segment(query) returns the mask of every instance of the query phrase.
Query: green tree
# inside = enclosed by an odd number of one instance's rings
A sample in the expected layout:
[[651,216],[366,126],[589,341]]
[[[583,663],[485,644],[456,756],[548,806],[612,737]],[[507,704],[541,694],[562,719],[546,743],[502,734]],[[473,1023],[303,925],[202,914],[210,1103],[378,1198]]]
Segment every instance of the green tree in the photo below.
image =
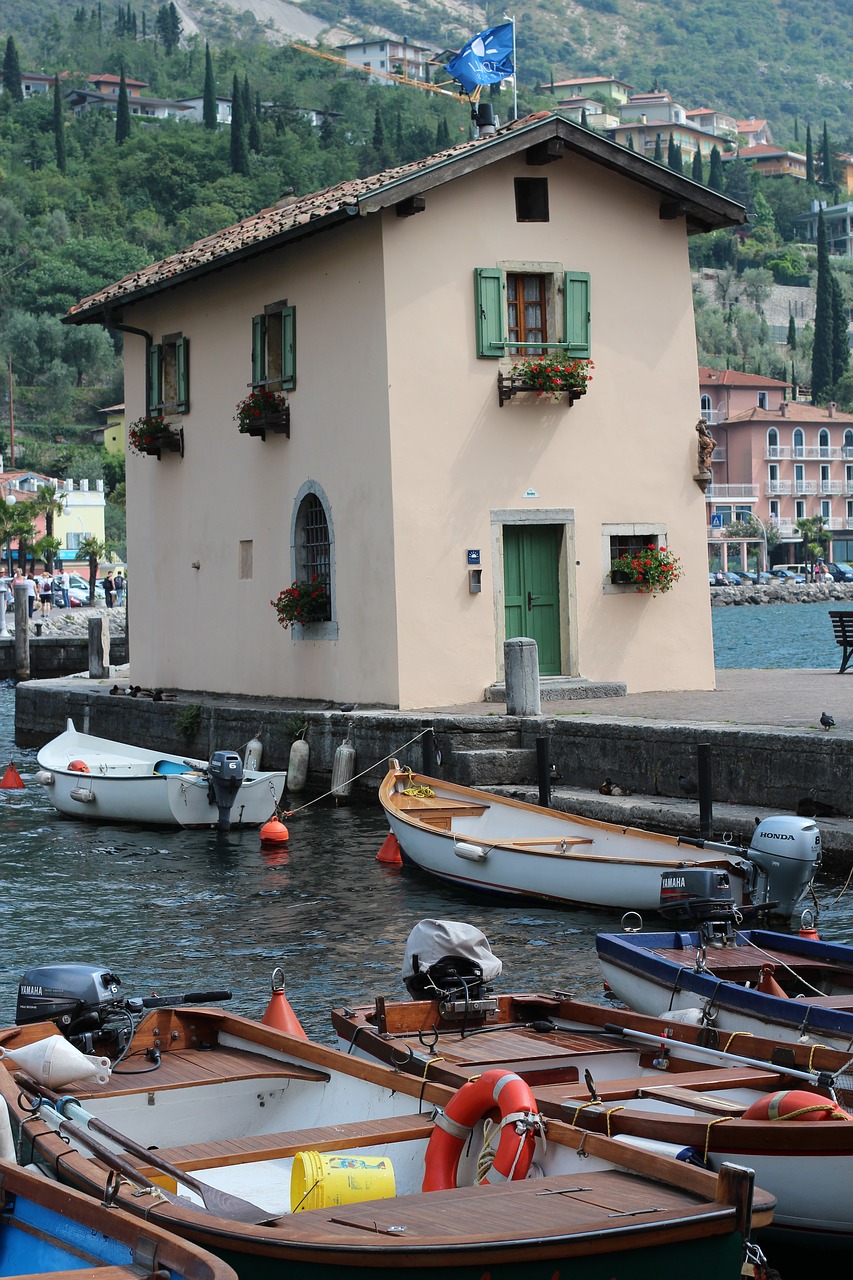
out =
[[93,606],[95,602],[95,587],[98,579],[99,563],[107,554],[107,547],[105,542],[92,535],[88,535],[80,541],[78,550],[80,557],[88,561],[89,577],[89,605]]
[[691,168],[691,174],[693,181],[701,184],[704,183],[704,174],[702,156],[698,145],[693,154]]
[[743,294],[759,314],[763,314],[763,305],[770,296],[774,282],[772,272],[764,268],[747,268],[742,275]]
[[817,281],[816,285],[815,332],[811,372],[812,404],[818,404],[827,399],[831,392],[833,381],[833,336],[834,322],[831,273],[824,218],[822,209],[818,217],[817,241],[818,251]]
[[204,127],[210,130],[217,130],[217,113],[216,90],[212,59],[209,42],[205,44],[205,74],[203,94],[203,121]]
[[724,188],[725,184],[721,153],[715,144],[711,149],[710,158],[708,184],[710,189],[722,192]]
[[826,529],[824,517],[820,516],[797,519],[796,526],[801,535],[807,576],[812,577],[814,563],[820,558],[826,556],[829,540],[829,535]]
[[117,145],[121,145],[131,137],[131,120],[126,82],[125,70],[123,64],[121,69],[115,128],[115,141]]
[[179,45],[182,29],[181,19],[174,3],[170,3],[159,7],[155,21],[155,29],[162,44],[167,57],[171,57]]
[[810,125],[808,124],[806,134],[806,182],[813,185],[815,181],[815,169],[813,145],[812,141]]
[[30,504],[36,518],[44,515],[45,523],[45,536],[39,549],[42,556],[45,560],[49,571],[53,569],[53,558],[59,548],[52,545],[57,541],[54,537],[54,523],[56,516],[61,515],[65,502],[65,496],[51,486],[43,486],[37,493]]
[[246,126],[242,95],[236,72],[233,77],[232,94],[232,115],[230,141],[230,155],[231,171],[236,174],[247,176],[250,170],[246,133]]
[[788,347],[791,351],[795,351],[797,346],[797,333],[796,322],[792,313],[789,320],[786,343]]
[[830,146],[827,124],[824,119],[821,150],[821,182],[826,187],[831,188],[836,185],[836,178],[833,151]]
[[833,320],[832,359],[832,378],[833,388],[846,373],[849,367],[850,349],[847,329],[849,309],[845,301],[843,290],[837,276],[831,271],[831,300]]
[[655,163],[663,163],[663,154],[660,134],[656,135],[653,159]]
[[54,78],[53,93],[53,117],[54,137],[57,169],[64,175],[67,170],[67,161],[65,137],[65,120],[60,85],[60,78],[57,71]]
[[3,66],[3,80],[4,92],[8,94],[11,100],[19,102],[23,101],[23,92],[20,63],[16,46],[13,36],[9,35],[6,42]]

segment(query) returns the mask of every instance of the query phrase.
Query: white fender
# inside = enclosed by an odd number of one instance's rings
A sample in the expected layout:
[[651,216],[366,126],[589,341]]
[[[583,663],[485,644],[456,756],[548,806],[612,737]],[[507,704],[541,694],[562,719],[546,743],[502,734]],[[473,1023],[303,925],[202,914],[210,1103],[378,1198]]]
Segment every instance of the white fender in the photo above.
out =
[[7,1104],[4,1099],[0,1098],[0,1158],[17,1164],[17,1154],[13,1137]]
[[94,1079],[99,1083],[107,1083],[110,1077],[111,1067],[109,1058],[83,1054],[60,1035],[55,1035],[26,1046],[11,1050],[0,1047],[0,1061],[8,1061],[15,1067],[27,1073],[35,1082],[53,1089],[62,1088],[74,1081]]

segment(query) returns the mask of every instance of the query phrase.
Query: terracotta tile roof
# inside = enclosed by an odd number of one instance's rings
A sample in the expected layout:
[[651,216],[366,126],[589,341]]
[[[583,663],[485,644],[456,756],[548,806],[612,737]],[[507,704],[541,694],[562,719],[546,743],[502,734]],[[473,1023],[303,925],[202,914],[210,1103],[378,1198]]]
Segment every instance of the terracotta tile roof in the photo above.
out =
[[752,159],[764,156],[784,156],[789,155],[805,162],[806,158],[804,154],[792,152],[782,147],[765,143],[761,143],[739,148],[737,155],[742,159]]
[[699,366],[698,371],[700,384],[707,383],[713,383],[720,386],[739,387],[774,388],[783,388],[791,386],[791,383],[753,374],[740,372],[733,370],[719,370],[704,366]]
[[740,424],[752,422],[769,423],[819,423],[823,425],[830,423],[837,423],[843,425],[853,425],[853,414],[836,411],[832,418],[827,409],[798,401],[787,401],[787,414],[783,414],[780,409],[766,410],[755,408],[733,416],[727,420],[727,424]]
[[171,256],[124,277],[71,307],[65,318],[68,323],[104,322],[108,311],[281,244],[396,204],[413,194],[419,194],[485,164],[511,156],[528,147],[558,137],[568,151],[577,152],[682,204],[692,231],[735,225],[744,220],[739,205],[546,110],[513,122],[489,136],[461,143],[436,154],[360,179],[350,180],[305,196],[292,197],[198,241]]

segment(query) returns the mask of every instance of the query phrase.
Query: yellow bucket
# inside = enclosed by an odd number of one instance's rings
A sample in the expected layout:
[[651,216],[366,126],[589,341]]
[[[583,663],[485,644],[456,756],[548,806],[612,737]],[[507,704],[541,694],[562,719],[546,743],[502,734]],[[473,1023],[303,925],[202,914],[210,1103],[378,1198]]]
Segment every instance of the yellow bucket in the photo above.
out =
[[395,1178],[392,1163],[388,1157],[373,1157],[354,1154],[326,1154],[314,1151],[301,1151],[294,1156],[291,1183],[291,1212],[303,1211],[376,1199],[391,1198],[396,1195]]

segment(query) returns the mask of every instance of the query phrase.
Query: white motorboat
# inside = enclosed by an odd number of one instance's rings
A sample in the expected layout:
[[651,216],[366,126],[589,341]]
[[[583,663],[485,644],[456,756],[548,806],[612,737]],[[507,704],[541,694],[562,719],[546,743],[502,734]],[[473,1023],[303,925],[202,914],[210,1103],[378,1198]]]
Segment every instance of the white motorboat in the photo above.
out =
[[378,796],[403,854],[420,868],[461,887],[575,905],[660,912],[672,916],[689,915],[697,900],[729,901],[739,908],[762,907],[789,918],[806,890],[820,861],[820,832],[811,819],[782,815],[765,819],[755,830],[749,848],[646,831],[565,813],[413,773],[393,759]]
[[52,804],[63,814],[89,819],[200,828],[261,825],[274,816],[287,780],[285,771],[263,772],[245,768],[238,752],[215,751],[209,761],[190,759],[78,732],[69,717],[66,730],[39,750],[37,780],[44,784]]

